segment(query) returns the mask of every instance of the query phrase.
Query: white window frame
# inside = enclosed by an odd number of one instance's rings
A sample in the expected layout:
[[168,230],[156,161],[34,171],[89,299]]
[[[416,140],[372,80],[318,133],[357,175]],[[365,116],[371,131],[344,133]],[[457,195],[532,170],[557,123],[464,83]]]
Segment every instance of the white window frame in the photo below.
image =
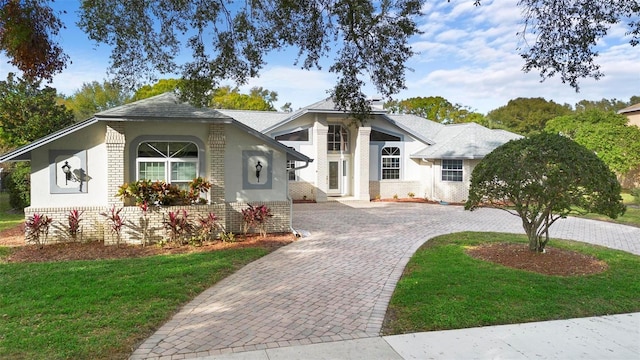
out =
[[[180,141],[164,140],[160,141],[154,140],[150,140],[146,141],[141,141],[138,145],[136,151],[136,180],[142,180],[141,176],[140,176],[141,164],[146,163],[164,163],[164,175],[162,179],[158,178],[150,179],[145,178],[145,180],[158,181],[164,181],[168,183],[176,185],[181,188],[186,189],[188,185],[194,178],[198,177],[199,171],[199,149],[196,143],[189,141]],[[184,143],[185,145],[190,144],[196,147],[198,156],[194,157],[175,157],[169,153],[168,146],[169,143]],[[172,172],[173,164],[179,164],[181,163],[191,163],[195,165],[195,173],[192,179],[185,180],[172,179]],[[140,157],[139,150],[140,146],[149,143],[154,143],[167,144],[167,149],[162,150],[153,148],[162,156],[152,157]]]
[[463,160],[459,159],[442,159],[441,180],[444,182],[462,182],[464,173],[463,172],[464,164]]
[[[381,180],[400,180],[401,176],[401,152],[400,147],[394,146],[386,146],[381,149]],[[394,170],[397,170],[397,177],[387,177],[390,175],[385,175],[385,170],[392,170],[386,172],[387,174],[391,173],[395,174]],[[389,160],[386,165],[385,164],[385,160]]]
[[[327,150],[330,152],[334,152],[349,153],[349,142],[350,138],[348,129],[344,125],[340,124],[328,124],[327,145]],[[336,133],[335,127],[339,128]]]

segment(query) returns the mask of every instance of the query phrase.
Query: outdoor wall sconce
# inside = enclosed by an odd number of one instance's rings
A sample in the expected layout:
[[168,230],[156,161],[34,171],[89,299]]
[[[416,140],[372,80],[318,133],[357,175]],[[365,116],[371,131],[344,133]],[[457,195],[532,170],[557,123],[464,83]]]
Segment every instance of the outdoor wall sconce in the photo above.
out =
[[259,184],[260,180],[260,173],[262,170],[263,166],[262,166],[260,161],[258,161],[255,167],[256,169],[256,173],[257,181]]
[[68,161],[65,161],[64,165],[61,168],[65,175],[65,185],[68,185],[68,181],[71,180],[71,167],[68,163]]

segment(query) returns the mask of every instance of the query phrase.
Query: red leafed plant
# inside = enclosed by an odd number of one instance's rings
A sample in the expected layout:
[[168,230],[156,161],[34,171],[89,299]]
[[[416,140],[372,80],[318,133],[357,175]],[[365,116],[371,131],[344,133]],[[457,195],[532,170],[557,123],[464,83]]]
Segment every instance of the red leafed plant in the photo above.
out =
[[68,230],[69,234],[74,241],[76,241],[79,234],[81,234],[81,229],[80,222],[82,221],[81,217],[84,211],[80,211],[76,209],[72,209],[67,216],[68,220]]
[[252,228],[257,229],[262,236],[266,238],[266,226],[268,221],[273,215],[270,208],[265,205],[253,206],[250,204],[248,204],[248,208],[242,210],[243,222],[243,231],[246,236],[249,229]]
[[46,244],[47,239],[50,226],[54,219],[48,217],[48,216],[37,213],[35,213],[29,217],[25,223],[26,231],[26,238],[28,243],[33,243],[37,245],[41,248]]
[[181,245],[186,238],[192,233],[193,229],[193,225],[189,219],[188,214],[186,210],[172,212],[168,212],[168,218],[163,221],[164,228],[169,234],[170,241],[177,244]]
[[120,216],[120,212],[121,212],[123,208],[116,209],[114,204],[108,213],[104,212],[100,215],[107,217],[110,222],[110,227],[111,233],[116,235],[116,245],[119,246],[121,238],[121,234],[122,228],[124,224],[124,218]]

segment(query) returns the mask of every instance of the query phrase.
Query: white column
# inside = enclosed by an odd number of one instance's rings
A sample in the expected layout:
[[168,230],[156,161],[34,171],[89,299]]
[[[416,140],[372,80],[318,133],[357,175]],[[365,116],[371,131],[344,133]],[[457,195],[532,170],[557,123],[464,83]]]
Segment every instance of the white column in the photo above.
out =
[[369,168],[370,154],[369,149],[371,128],[367,126],[360,126],[358,129],[354,157],[354,197],[359,200],[370,200],[369,185],[370,176],[369,175]]

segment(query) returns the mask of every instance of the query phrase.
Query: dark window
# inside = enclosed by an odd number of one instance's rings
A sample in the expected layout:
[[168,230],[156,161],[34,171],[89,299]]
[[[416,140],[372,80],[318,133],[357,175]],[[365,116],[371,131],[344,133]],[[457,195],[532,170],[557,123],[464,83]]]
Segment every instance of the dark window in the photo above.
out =
[[370,135],[370,141],[373,142],[380,142],[393,141],[397,141],[395,142],[401,141],[401,138],[390,134],[375,130],[372,129]]
[[290,133],[279,135],[275,137],[275,140],[280,141],[309,141],[309,129],[305,129],[303,130],[297,131]]

